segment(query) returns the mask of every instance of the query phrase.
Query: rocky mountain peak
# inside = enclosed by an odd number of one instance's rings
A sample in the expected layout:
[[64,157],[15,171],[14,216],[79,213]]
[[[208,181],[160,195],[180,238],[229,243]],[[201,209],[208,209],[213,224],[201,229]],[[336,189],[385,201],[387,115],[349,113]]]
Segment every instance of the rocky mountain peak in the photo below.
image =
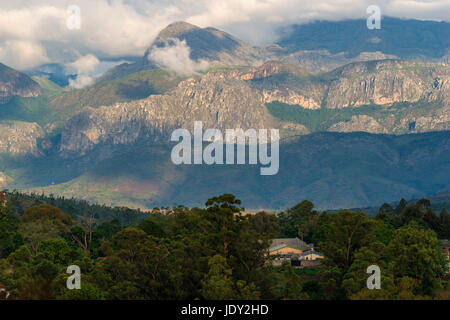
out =
[[171,38],[177,38],[182,34],[193,30],[197,30],[200,29],[199,27],[189,23],[182,21],[179,21],[172,23],[159,32],[158,36],[156,41],[163,41],[167,40]]
[[13,96],[30,97],[37,97],[40,93],[40,88],[38,84],[26,75],[13,69],[6,66],[0,63],[0,104],[5,104],[9,102]]
[[161,31],[151,47],[147,49],[144,58],[145,59],[149,56],[154,48],[163,48],[169,46],[174,45],[173,40],[177,39],[186,43],[190,50],[190,58],[194,60],[206,60],[220,64],[237,65],[253,65],[260,59],[261,53],[259,49],[255,48],[243,41],[223,31],[211,27],[205,28],[201,28],[185,22],[176,22],[169,25]]

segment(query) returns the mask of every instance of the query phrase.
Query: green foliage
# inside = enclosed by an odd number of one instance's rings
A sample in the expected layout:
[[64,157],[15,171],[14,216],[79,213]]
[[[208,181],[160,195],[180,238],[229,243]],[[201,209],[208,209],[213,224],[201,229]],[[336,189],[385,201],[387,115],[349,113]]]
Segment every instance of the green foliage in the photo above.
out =
[[445,263],[442,251],[442,245],[433,231],[407,227],[396,230],[393,238],[388,247],[388,251],[390,255],[393,273],[397,277],[407,277],[418,280],[418,289],[413,293],[424,295],[433,295],[434,290],[437,288],[438,280],[443,276],[445,268]]
[[303,240],[310,240],[314,229],[316,226],[318,218],[317,212],[313,210],[314,206],[311,201],[305,200],[293,207],[285,211],[280,213],[278,216],[280,223],[281,228],[280,233],[280,237],[299,237]]
[[276,284],[275,291],[279,298],[287,300],[304,300],[308,298],[308,294],[303,291],[301,280],[294,270],[294,269],[288,262],[284,262],[281,267],[276,269]]
[[[114,223],[125,224],[132,224],[139,220],[143,219],[146,215],[141,211],[123,207],[115,207],[113,208],[105,205],[93,204],[85,200],[81,200],[73,198],[67,198],[59,196],[39,194],[26,194],[15,191],[6,193],[10,207],[10,211],[15,215],[22,216],[26,210],[34,206],[47,204],[55,207],[67,214],[73,219],[77,219],[81,216],[93,216],[99,224],[116,219]],[[106,229],[107,225],[104,226]]]
[[[20,219],[9,212],[9,208],[0,207],[0,247],[3,251],[0,260],[0,282],[11,294],[9,299],[60,299],[83,300],[124,299],[212,299],[216,300],[297,299],[432,299],[445,286],[444,269],[445,263],[440,242],[430,226],[445,233],[446,211],[437,217],[432,210],[432,204],[424,199],[409,205],[403,202],[395,209],[384,204],[375,219],[358,212],[343,210],[337,213],[317,213],[312,202],[305,200],[277,216],[263,212],[252,215],[244,215],[241,201],[230,193],[208,199],[204,208],[177,206],[164,212],[156,207],[144,220],[137,220],[132,226],[124,226],[119,219],[98,222],[92,214],[73,219],[61,210],[51,205],[36,203],[26,209]],[[279,233],[312,239],[325,258],[319,268],[294,268],[286,261],[280,268],[268,265],[268,250],[270,241]],[[68,265],[78,265],[82,271],[81,290],[68,290],[65,284],[69,276],[66,272]],[[381,268],[381,290],[370,290],[366,287],[367,269],[372,264]]]
[[103,300],[105,299],[104,294],[100,289],[88,283],[83,283],[80,290],[66,290],[62,295],[57,297],[57,299],[62,300]]
[[65,265],[69,265],[71,258],[72,250],[65,240],[61,238],[52,239],[41,242],[39,256],[44,259],[48,260],[55,264]]
[[[426,110],[430,110],[437,105],[424,102],[410,103],[395,103],[391,106],[371,105],[367,105],[354,107],[350,106],[345,108],[333,109],[322,108],[313,110],[305,108],[299,105],[292,105],[276,101],[266,104],[268,111],[275,117],[283,121],[297,123],[305,126],[311,132],[321,132],[326,131],[334,124],[340,122],[345,122],[350,121],[353,116],[366,115],[378,119],[383,119],[389,116],[394,116],[396,122],[412,114],[420,115]],[[406,131],[402,133],[408,133]]]
[[211,300],[230,300],[235,297],[235,293],[233,289],[233,281],[231,277],[232,271],[227,264],[225,258],[220,255],[214,255],[208,262],[209,271],[205,278],[202,282],[202,288],[201,293],[204,299]]
[[322,108],[314,110],[306,109],[297,105],[290,105],[276,101],[271,103],[266,103],[266,107],[273,116],[283,121],[286,121],[301,124],[307,127],[312,132],[325,131],[333,124],[337,122],[350,120],[353,115],[360,114],[365,114],[380,109],[380,106],[372,106],[351,108],[333,109],[328,109]]
[[18,233],[19,223],[20,222],[18,218],[10,213],[9,212],[8,208],[0,206],[0,259],[8,256],[12,252],[13,252],[23,244],[23,239],[22,234]]
[[331,214],[331,219],[332,229],[326,235],[326,240],[320,246],[321,251],[325,256],[322,270],[322,280],[326,291],[329,296],[336,299],[340,299],[348,297],[345,291],[345,285],[344,280],[352,270],[351,267],[353,264],[358,250],[368,246],[374,241],[373,231],[376,223],[361,212],[352,212],[347,210],[343,210],[336,214]]

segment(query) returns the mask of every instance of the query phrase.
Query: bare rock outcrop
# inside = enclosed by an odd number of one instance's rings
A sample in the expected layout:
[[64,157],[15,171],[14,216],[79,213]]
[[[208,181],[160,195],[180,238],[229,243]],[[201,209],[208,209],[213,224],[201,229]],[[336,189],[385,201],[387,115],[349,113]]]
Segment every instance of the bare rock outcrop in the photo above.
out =
[[0,105],[5,104],[9,102],[13,96],[30,97],[37,97],[40,93],[40,88],[38,84],[26,75],[8,67],[0,63]]
[[38,139],[43,138],[45,135],[43,129],[36,123],[13,121],[0,121],[0,153],[5,152],[15,156],[30,154],[37,155],[39,154]]
[[83,154],[97,145],[107,143],[111,145],[130,144],[142,139],[154,142],[169,142],[172,131],[179,128],[183,128],[192,131],[194,121],[203,121],[203,129],[216,128],[221,130],[237,128],[247,129],[252,128],[257,129],[279,127],[279,122],[272,117],[264,106],[264,98],[260,93],[252,88],[244,81],[230,76],[226,71],[212,71],[201,77],[194,77],[181,82],[177,87],[167,94],[151,96],[145,99],[96,108],[85,108],[66,122],[62,133],[60,151],[64,153],[76,153]]
[[332,125],[327,131],[342,132],[357,132],[380,133],[388,133],[387,129],[380,125],[376,120],[369,116],[365,115],[361,115],[357,116],[352,116],[351,120],[347,122],[339,122]]

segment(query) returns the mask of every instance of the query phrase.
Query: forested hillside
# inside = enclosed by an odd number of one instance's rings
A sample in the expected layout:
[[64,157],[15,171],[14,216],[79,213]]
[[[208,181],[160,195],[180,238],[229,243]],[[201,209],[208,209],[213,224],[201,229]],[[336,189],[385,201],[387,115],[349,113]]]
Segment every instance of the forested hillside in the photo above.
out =
[[[252,215],[243,215],[242,202],[229,193],[209,199],[202,208],[173,207],[169,210],[156,208],[143,220],[129,221],[126,225],[117,219],[99,221],[94,214],[103,208],[90,207],[90,215],[72,217],[58,208],[44,202],[51,202],[62,207],[72,204],[72,213],[86,208],[86,202],[31,196],[8,194],[6,207],[0,206],[0,277],[1,297],[9,299],[273,299],[441,299],[450,289],[442,242],[438,238],[450,238],[450,215],[443,209],[438,215],[431,209],[429,200],[422,199],[408,206],[403,199],[395,208],[384,204],[374,218],[367,217],[364,213],[342,210],[337,213],[317,212],[310,201],[306,200],[277,215],[262,212]],[[314,269],[294,269],[289,263],[273,268],[268,262],[268,249],[272,238],[279,237],[298,237],[311,242],[325,257],[321,267]],[[375,264],[381,268],[382,290],[368,290],[366,286],[366,267]],[[78,265],[82,271],[81,290],[68,290],[66,286],[68,265]],[[37,205],[28,208],[32,199]]]

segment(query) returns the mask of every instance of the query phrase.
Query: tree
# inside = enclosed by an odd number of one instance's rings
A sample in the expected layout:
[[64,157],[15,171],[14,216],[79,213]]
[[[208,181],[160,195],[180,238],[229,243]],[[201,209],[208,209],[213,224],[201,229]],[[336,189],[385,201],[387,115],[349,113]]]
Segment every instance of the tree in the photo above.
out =
[[227,264],[226,259],[222,256],[217,254],[210,259],[208,263],[209,271],[205,278],[202,282],[202,286],[201,293],[204,299],[211,300],[230,300],[235,297],[235,293],[233,289],[233,281],[231,277],[232,271]]
[[64,239],[59,238],[57,239],[52,239],[41,242],[39,254],[44,258],[52,262],[52,263],[61,265],[65,266],[69,265],[71,258],[72,250]]
[[396,278],[408,277],[419,281],[419,289],[414,293],[425,295],[433,295],[438,284],[438,280],[443,276],[445,268],[445,263],[440,242],[433,231],[408,227],[395,230],[394,237],[388,246],[388,250],[391,260],[391,268],[393,273]]
[[82,249],[87,252],[90,252],[90,245],[92,241],[93,232],[95,224],[95,220],[93,214],[94,213],[90,213],[83,216],[79,218],[79,224],[70,230],[71,232],[71,236],[74,241],[79,244]]
[[139,224],[139,228],[146,232],[147,234],[155,236],[160,238],[164,237],[165,233],[161,225],[158,223],[157,218],[154,217],[159,214],[155,213],[152,213],[152,214]]
[[22,217],[22,222],[27,223],[34,222],[40,220],[49,220],[57,226],[60,231],[68,231],[70,226],[73,224],[72,218],[68,215],[62,212],[60,209],[48,204],[44,204],[42,205],[34,206],[30,208],[25,211]]
[[395,230],[393,226],[383,220],[378,220],[375,227],[373,232],[376,240],[386,245],[390,242],[394,235]]
[[9,209],[0,205],[0,258],[6,257],[12,252],[22,245],[24,241],[22,236],[18,233],[19,223],[20,222],[18,218],[9,212]]
[[53,222],[46,220],[38,220],[34,222],[29,222],[21,224],[20,231],[24,236],[28,243],[33,253],[33,254],[37,254],[42,241],[51,239],[57,237],[59,233],[59,229]]
[[299,236],[302,240],[309,236],[312,231],[316,225],[318,217],[317,213],[314,209],[313,203],[307,200],[305,200],[300,203],[289,209],[279,214],[279,218],[281,230],[281,235],[285,237],[295,237]]
[[375,217],[376,220],[381,220],[386,222],[389,223],[391,222],[391,217],[394,213],[394,210],[390,204],[384,203],[379,209]]
[[263,211],[264,212],[259,212],[254,215],[249,215],[249,219],[252,229],[261,235],[265,235],[271,238],[275,238],[279,231],[279,224],[277,216],[274,214],[267,213]]
[[105,262],[105,267],[112,276],[118,282],[127,282],[130,286],[135,297],[125,297],[123,292],[117,291],[124,287],[121,285],[116,285],[110,292],[112,297],[148,299],[173,299],[177,297],[180,281],[177,271],[178,267],[171,264],[171,259],[169,247],[165,241],[146,234],[144,231],[134,228],[129,227],[124,229],[114,236],[113,241],[113,251]]
[[276,295],[278,299],[289,300],[303,300],[308,298],[307,294],[303,292],[301,280],[299,276],[295,272],[294,268],[288,262],[284,262],[277,272],[276,274],[277,278],[276,283],[276,287],[273,289],[276,291]]
[[450,239],[450,214],[445,210],[447,209],[443,208],[440,213],[439,219],[440,225],[439,236],[442,238],[446,239]]
[[401,214],[406,207],[407,206],[407,202],[406,200],[402,198],[399,203],[397,207],[395,209],[394,213],[398,215]]
[[58,296],[57,299],[64,300],[103,300],[105,299],[104,294],[100,289],[85,281],[84,280],[80,290],[65,290],[62,295]]
[[[386,245],[379,241],[373,241],[358,250],[355,254],[354,260],[347,273],[345,274],[342,286],[346,293],[346,296],[352,299],[393,299],[395,296],[396,289],[393,276],[388,267],[388,261]],[[367,287],[367,280],[369,276],[367,273],[367,267],[374,265],[380,268],[381,285],[381,289],[373,290],[369,290]]]
[[342,282],[354,261],[355,253],[362,248],[369,245],[374,239],[373,231],[375,227],[375,222],[362,213],[345,210],[341,210],[338,214],[331,214],[332,229],[326,236],[326,241],[321,244],[320,248],[325,256],[322,269],[322,281],[326,289],[329,296],[336,299],[339,299],[347,297],[346,293],[342,286]]

